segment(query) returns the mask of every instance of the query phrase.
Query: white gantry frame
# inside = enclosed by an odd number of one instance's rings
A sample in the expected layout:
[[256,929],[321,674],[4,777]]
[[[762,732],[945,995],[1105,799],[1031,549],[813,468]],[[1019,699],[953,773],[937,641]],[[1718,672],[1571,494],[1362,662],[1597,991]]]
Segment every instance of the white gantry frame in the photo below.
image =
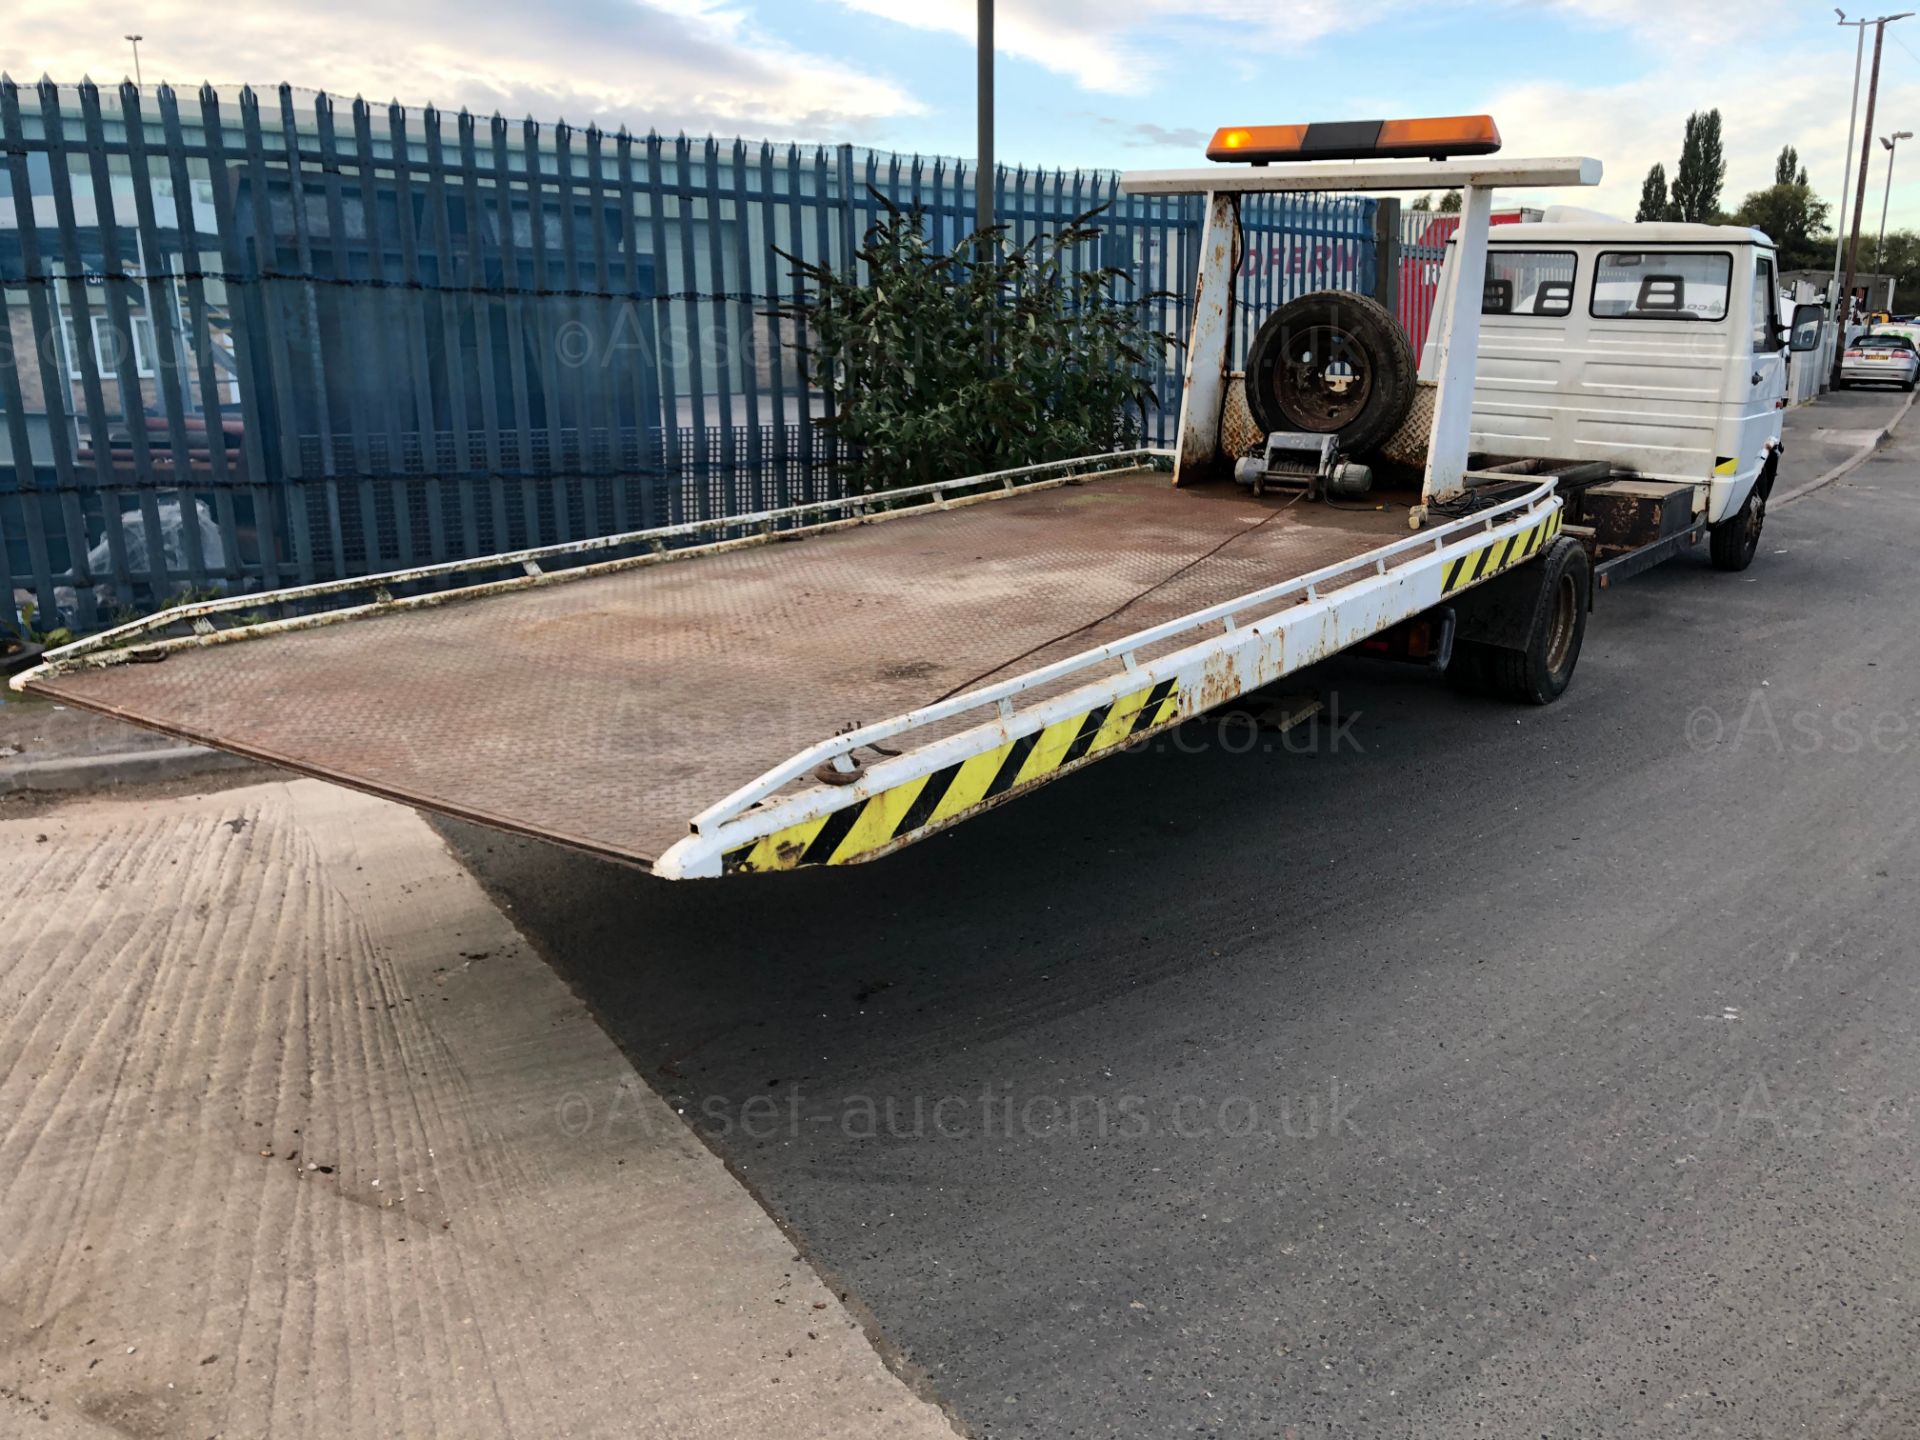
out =
[[[1508,159],[1486,158],[1432,161],[1308,162],[1226,166],[1197,170],[1128,172],[1120,178],[1123,192],[1148,195],[1197,194],[1206,196],[1206,214],[1177,439],[1175,483],[1217,462],[1228,373],[1234,286],[1240,243],[1237,196],[1248,193],[1303,191],[1420,191],[1459,188],[1464,194],[1454,262],[1463,276],[1480,276],[1485,268],[1493,189],[1593,186],[1602,178],[1601,162],[1588,158]],[[1446,332],[1440,336],[1435,419],[1423,488],[1425,500],[1449,499],[1463,491],[1468,454],[1481,306],[1456,303]]]

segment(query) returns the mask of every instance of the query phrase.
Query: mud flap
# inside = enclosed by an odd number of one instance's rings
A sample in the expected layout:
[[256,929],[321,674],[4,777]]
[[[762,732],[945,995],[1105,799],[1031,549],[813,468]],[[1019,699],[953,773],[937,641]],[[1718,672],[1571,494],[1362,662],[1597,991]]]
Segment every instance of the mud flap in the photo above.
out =
[[1455,597],[1456,640],[1513,649],[1524,649],[1551,598],[1542,582],[1543,568],[1537,559],[1514,568]]

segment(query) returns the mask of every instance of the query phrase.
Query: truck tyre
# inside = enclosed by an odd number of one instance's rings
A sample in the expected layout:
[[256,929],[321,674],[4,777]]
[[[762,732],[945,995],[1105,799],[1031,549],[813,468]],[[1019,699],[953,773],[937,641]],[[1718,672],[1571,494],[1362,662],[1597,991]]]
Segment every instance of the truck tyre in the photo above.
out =
[[1592,565],[1584,547],[1573,537],[1563,536],[1553,542],[1539,564],[1540,601],[1524,648],[1489,647],[1487,666],[1491,690],[1505,698],[1534,705],[1552,704],[1569,686],[1581,650],[1591,594]]
[[1728,572],[1738,572],[1747,569],[1755,556],[1764,522],[1766,503],[1761,486],[1757,483],[1736,514],[1719,524],[1710,527],[1710,558],[1715,569]]
[[1323,291],[1302,295],[1271,314],[1256,333],[1248,355],[1245,384],[1249,412],[1262,433],[1293,431],[1336,435],[1342,450],[1359,455],[1369,455],[1393,436],[1412,405],[1418,370],[1408,337],[1391,313],[1371,298],[1347,292]]

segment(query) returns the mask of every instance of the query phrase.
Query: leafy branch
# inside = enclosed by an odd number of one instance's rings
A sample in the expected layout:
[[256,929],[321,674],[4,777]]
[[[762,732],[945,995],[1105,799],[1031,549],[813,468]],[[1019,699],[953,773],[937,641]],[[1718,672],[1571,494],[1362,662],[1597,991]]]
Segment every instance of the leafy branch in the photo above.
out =
[[1153,380],[1170,339],[1152,329],[1148,316],[1158,294],[1134,295],[1125,269],[1075,263],[1102,232],[1093,222],[1103,206],[1076,217],[1057,230],[1014,244],[1004,225],[974,233],[948,254],[934,247],[922,210],[907,211],[873,190],[886,213],[866,233],[851,274],[778,251],[795,268],[797,299],[771,313],[796,324],[807,378],[831,397],[831,411],[822,421],[852,449],[852,484],[861,491],[884,490],[1138,444],[1155,397]]

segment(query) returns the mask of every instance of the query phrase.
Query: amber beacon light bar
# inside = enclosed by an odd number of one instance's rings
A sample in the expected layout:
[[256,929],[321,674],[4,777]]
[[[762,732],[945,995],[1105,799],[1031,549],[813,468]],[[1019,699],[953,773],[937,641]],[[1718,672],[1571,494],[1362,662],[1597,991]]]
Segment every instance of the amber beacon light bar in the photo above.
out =
[[1479,115],[1392,120],[1341,121],[1306,124],[1219,128],[1207,150],[1209,160],[1260,165],[1275,161],[1294,161],[1385,158],[1439,158],[1493,154],[1501,148],[1501,137],[1491,116]]

